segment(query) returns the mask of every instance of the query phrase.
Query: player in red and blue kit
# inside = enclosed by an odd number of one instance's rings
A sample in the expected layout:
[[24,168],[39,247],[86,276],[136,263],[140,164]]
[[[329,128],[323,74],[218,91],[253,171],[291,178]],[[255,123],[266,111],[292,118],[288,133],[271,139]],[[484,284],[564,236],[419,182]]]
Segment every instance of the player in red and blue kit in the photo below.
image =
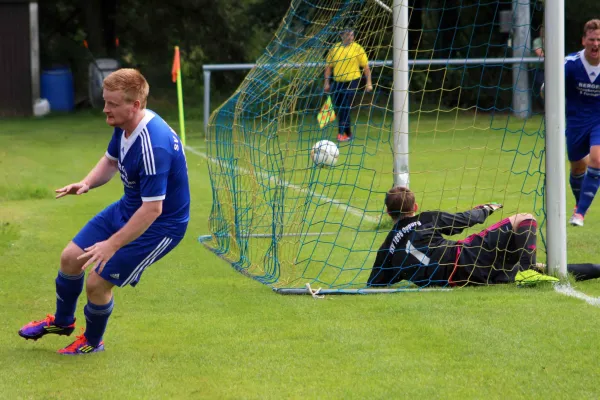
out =
[[600,20],[595,19],[587,22],[584,27],[582,42],[584,49],[566,57],[565,62],[566,127],[566,139],[568,158],[570,162],[570,185],[576,201],[576,207],[569,223],[574,226],[583,226],[585,215],[591,204],[600,185],[600,81],[598,77],[600,73]]
[[120,69],[103,80],[106,122],[115,128],[106,153],[90,173],[80,182],[69,185],[57,190],[57,198],[70,194],[81,195],[108,182],[118,171],[124,186],[124,194],[121,199],[110,205],[89,221],[62,252],[60,269],[56,281],[56,312],[42,320],[32,322],[22,327],[18,334],[27,339],[37,339],[47,334],[71,335],[75,328],[75,312],[77,300],[84,287],[84,270],[90,266],[86,287],[88,302],[84,309],[87,330],[70,345],[58,351],[62,354],[85,354],[104,350],[103,336],[113,307],[113,287],[135,286],[147,268],[170,252],[183,239],[189,219],[190,195],[186,160],[183,147],[176,133],[155,113],[145,108],[149,87],[144,77],[135,69]]

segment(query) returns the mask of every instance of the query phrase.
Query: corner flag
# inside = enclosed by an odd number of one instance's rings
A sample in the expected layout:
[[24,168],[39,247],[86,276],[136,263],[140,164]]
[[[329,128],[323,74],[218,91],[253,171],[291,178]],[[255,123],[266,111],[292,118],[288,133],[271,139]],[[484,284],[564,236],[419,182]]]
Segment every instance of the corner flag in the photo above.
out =
[[335,121],[336,117],[331,98],[329,95],[326,100],[317,116],[319,124],[321,129],[331,122]]
[[181,65],[179,47],[175,45],[175,50],[173,64],[171,73],[173,82],[177,83],[178,106],[179,110],[180,136],[183,146],[186,146],[185,133],[184,113],[183,106],[182,86],[181,77]]

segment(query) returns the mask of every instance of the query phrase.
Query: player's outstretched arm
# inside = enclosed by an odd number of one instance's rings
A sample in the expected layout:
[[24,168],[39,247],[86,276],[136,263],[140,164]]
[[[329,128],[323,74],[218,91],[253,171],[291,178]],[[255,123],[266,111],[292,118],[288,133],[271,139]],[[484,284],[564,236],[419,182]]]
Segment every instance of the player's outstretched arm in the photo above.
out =
[[498,203],[487,203],[489,204],[484,204],[476,206],[474,209],[477,210],[487,210],[488,212],[488,216],[493,212],[498,209],[503,208],[503,205]]
[[108,182],[118,170],[117,161],[112,160],[105,156],[103,156],[89,174],[82,181],[68,185],[64,187],[55,190],[57,199],[65,196],[71,194],[81,195],[87,192],[91,189],[101,186]]
[[474,209],[455,214],[443,212],[438,213],[435,223],[436,228],[440,230],[442,234],[449,235],[453,235],[461,233],[465,229],[484,222],[495,210],[502,208],[502,204],[493,203],[476,206]]

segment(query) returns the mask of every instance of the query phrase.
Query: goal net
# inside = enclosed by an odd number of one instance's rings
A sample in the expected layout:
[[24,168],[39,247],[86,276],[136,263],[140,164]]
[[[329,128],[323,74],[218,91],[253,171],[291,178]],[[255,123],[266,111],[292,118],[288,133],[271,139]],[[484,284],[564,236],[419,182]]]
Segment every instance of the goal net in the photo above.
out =
[[[486,220],[486,226],[515,213],[533,213],[541,227],[544,222],[544,129],[533,89],[536,64],[502,60],[532,55],[530,44],[539,27],[531,21],[542,20],[536,8],[519,23],[513,12],[511,31],[525,27],[527,33],[519,46],[509,43],[509,35],[499,29],[501,11],[511,9],[512,1],[463,1],[456,4],[442,1],[401,2],[408,17],[405,23],[394,19],[400,14],[390,0],[294,0],[273,39],[234,94],[212,113],[206,138],[213,202],[209,223],[210,235],[200,238],[203,243],[243,273],[274,288],[304,288],[306,284],[336,292],[364,290],[378,249],[392,226],[384,205],[385,193],[401,179],[399,169],[406,168],[409,183],[421,210],[464,211],[483,203],[498,202],[505,206]],[[329,55],[350,28],[354,32],[354,42],[361,45],[369,61],[373,90],[369,92],[364,70],[356,86],[348,86],[344,94],[350,98],[347,109],[335,103],[336,119],[322,126],[318,116],[329,95],[324,92],[324,75]],[[323,139],[338,145],[339,157],[334,167],[316,165],[311,158],[311,147]],[[406,124],[406,143],[398,142],[398,117]],[[401,281],[390,288],[398,291],[415,289],[411,282]],[[451,239],[460,239],[486,227],[480,224]],[[338,134],[347,128],[352,140],[338,142]],[[394,58],[394,50],[408,60],[407,67]],[[401,75],[409,83],[406,89],[394,81]],[[539,240],[538,260],[544,260],[544,246]],[[349,112],[346,125],[339,122]]]

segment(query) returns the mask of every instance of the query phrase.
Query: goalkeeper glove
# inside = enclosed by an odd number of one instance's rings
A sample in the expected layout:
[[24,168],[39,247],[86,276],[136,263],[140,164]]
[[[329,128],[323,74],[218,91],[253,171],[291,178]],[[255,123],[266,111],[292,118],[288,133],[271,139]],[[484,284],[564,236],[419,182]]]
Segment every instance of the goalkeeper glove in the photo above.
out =
[[475,207],[475,209],[484,209],[488,211],[488,214],[492,214],[494,211],[503,207],[503,205],[498,203],[489,203],[487,204],[483,204]]

